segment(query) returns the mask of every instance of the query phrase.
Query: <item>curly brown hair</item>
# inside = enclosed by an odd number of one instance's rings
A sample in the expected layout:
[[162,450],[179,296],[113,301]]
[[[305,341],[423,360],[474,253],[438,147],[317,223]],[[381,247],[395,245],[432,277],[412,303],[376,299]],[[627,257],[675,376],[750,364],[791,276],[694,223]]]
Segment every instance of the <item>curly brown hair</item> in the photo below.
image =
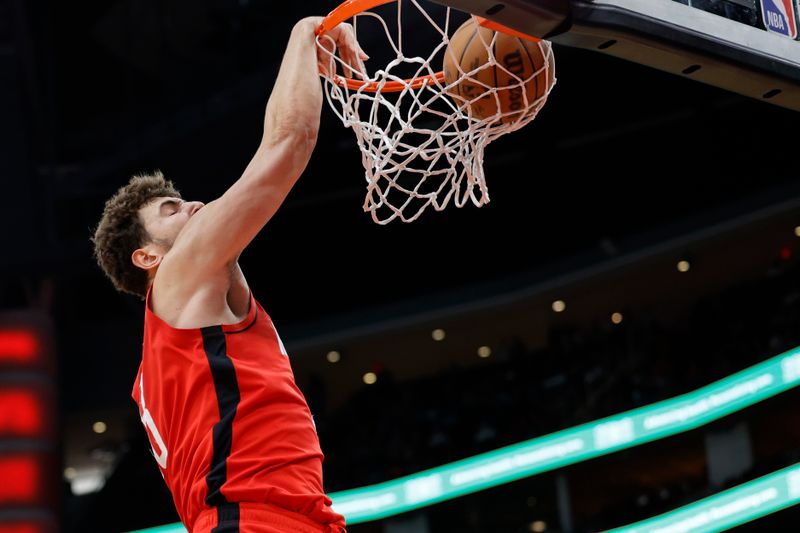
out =
[[94,255],[100,267],[118,290],[145,298],[149,282],[147,272],[135,266],[130,259],[133,251],[147,243],[150,237],[144,227],[138,211],[154,198],[163,196],[181,198],[180,194],[174,187],[172,182],[165,179],[162,171],[156,171],[151,174],[136,175],[131,178],[128,184],[122,187],[106,202],[102,217],[92,239],[94,246]]

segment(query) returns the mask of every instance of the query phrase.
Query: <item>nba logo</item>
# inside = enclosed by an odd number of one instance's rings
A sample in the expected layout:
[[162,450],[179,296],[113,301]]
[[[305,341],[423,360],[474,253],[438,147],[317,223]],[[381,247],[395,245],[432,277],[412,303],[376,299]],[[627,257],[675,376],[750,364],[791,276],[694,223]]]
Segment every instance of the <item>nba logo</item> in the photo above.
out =
[[795,39],[797,36],[797,26],[795,13],[793,4],[793,0],[761,0],[761,4],[763,21],[767,30],[771,32],[776,33]]

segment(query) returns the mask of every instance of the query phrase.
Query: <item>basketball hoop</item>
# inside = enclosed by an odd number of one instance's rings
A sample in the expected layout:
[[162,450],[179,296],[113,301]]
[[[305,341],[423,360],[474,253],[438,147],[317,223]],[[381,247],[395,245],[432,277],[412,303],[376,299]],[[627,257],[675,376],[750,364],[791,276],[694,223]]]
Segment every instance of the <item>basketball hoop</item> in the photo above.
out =
[[[453,21],[461,13],[438,6],[425,8],[422,0],[347,0],[328,15],[317,29],[317,44],[329,61],[324,77],[327,102],[344,124],[355,132],[366,174],[367,192],[363,207],[377,224],[386,224],[398,218],[405,222],[415,221],[429,206],[440,212],[451,203],[462,208],[468,201],[479,207],[490,201],[483,170],[483,154],[486,146],[500,136],[521,128],[532,120],[544,104],[555,80],[552,50],[548,42],[533,38],[479,17],[472,18],[476,25],[493,31],[475,31],[486,57],[478,64],[462,65],[463,52],[447,75],[441,70],[445,56],[454,57],[451,45]],[[344,22],[351,21],[359,38],[359,19],[375,25],[378,30],[369,35],[385,37],[389,51],[386,66],[371,73],[362,71],[357,65],[348,65],[337,56],[326,32]],[[542,59],[540,66],[530,60],[532,73],[523,77],[502,65],[495,56],[498,35],[524,39],[535,46]],[[408,17],[414,20],[414,44],[427,48],[422,52],[408,50],[410,44],[403,41],[403,24]],[[495,80],[499,71],[507,81],[501,86],[485,82],[487,69],[493,69]],[[504,101],[510,90],[517,99],[512,111]],[[476,112],[487,101],[492,103],[490,116]],[[543,87],[531,92],[531,82],[543,82]],[[429,41],[419,43],[424,29],[431,36]],[[372,56],[374,43],[365,46]]]

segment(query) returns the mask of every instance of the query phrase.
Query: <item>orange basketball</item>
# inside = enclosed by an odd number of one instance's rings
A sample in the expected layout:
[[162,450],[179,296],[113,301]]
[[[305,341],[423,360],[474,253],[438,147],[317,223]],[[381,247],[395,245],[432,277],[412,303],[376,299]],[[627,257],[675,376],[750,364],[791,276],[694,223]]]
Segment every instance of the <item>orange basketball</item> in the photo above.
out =
[[[555,80],[555,66],[550,43],[546,41],[534,42],[499,32],[493,46],[494,57],[499,65],[490,65],[463,79],[449,89],[450,94],[459,96],[458,103],[468,100],[472,117],[486,120],[499,112],[505,114],[497,120],[506,123],[513,122],[523,117],[523,113],[528,109],[523,94],[524,87],[528,106],[539,98],[545,96]],[[448,86],[455,83],[462,75],[490,62],[489,52],[495,32],[477,24],[474,18],[469,18],[450,38],[443,62],[445,81]],[[486,86],[499,88],[496,99]],[[532,76],[547,63],[549,67]],[[522,85],[515,75],[526,82]]]

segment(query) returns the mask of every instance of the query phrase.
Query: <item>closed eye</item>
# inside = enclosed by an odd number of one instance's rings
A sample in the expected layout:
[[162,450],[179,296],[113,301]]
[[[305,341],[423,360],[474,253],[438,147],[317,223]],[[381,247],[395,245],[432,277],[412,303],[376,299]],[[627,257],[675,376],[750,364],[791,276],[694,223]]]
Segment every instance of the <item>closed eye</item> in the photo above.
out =
[[179,209],[180,202],[176,200],[165,200],[160,204],[159,209],[161,216],[171,216],[177,213]]

